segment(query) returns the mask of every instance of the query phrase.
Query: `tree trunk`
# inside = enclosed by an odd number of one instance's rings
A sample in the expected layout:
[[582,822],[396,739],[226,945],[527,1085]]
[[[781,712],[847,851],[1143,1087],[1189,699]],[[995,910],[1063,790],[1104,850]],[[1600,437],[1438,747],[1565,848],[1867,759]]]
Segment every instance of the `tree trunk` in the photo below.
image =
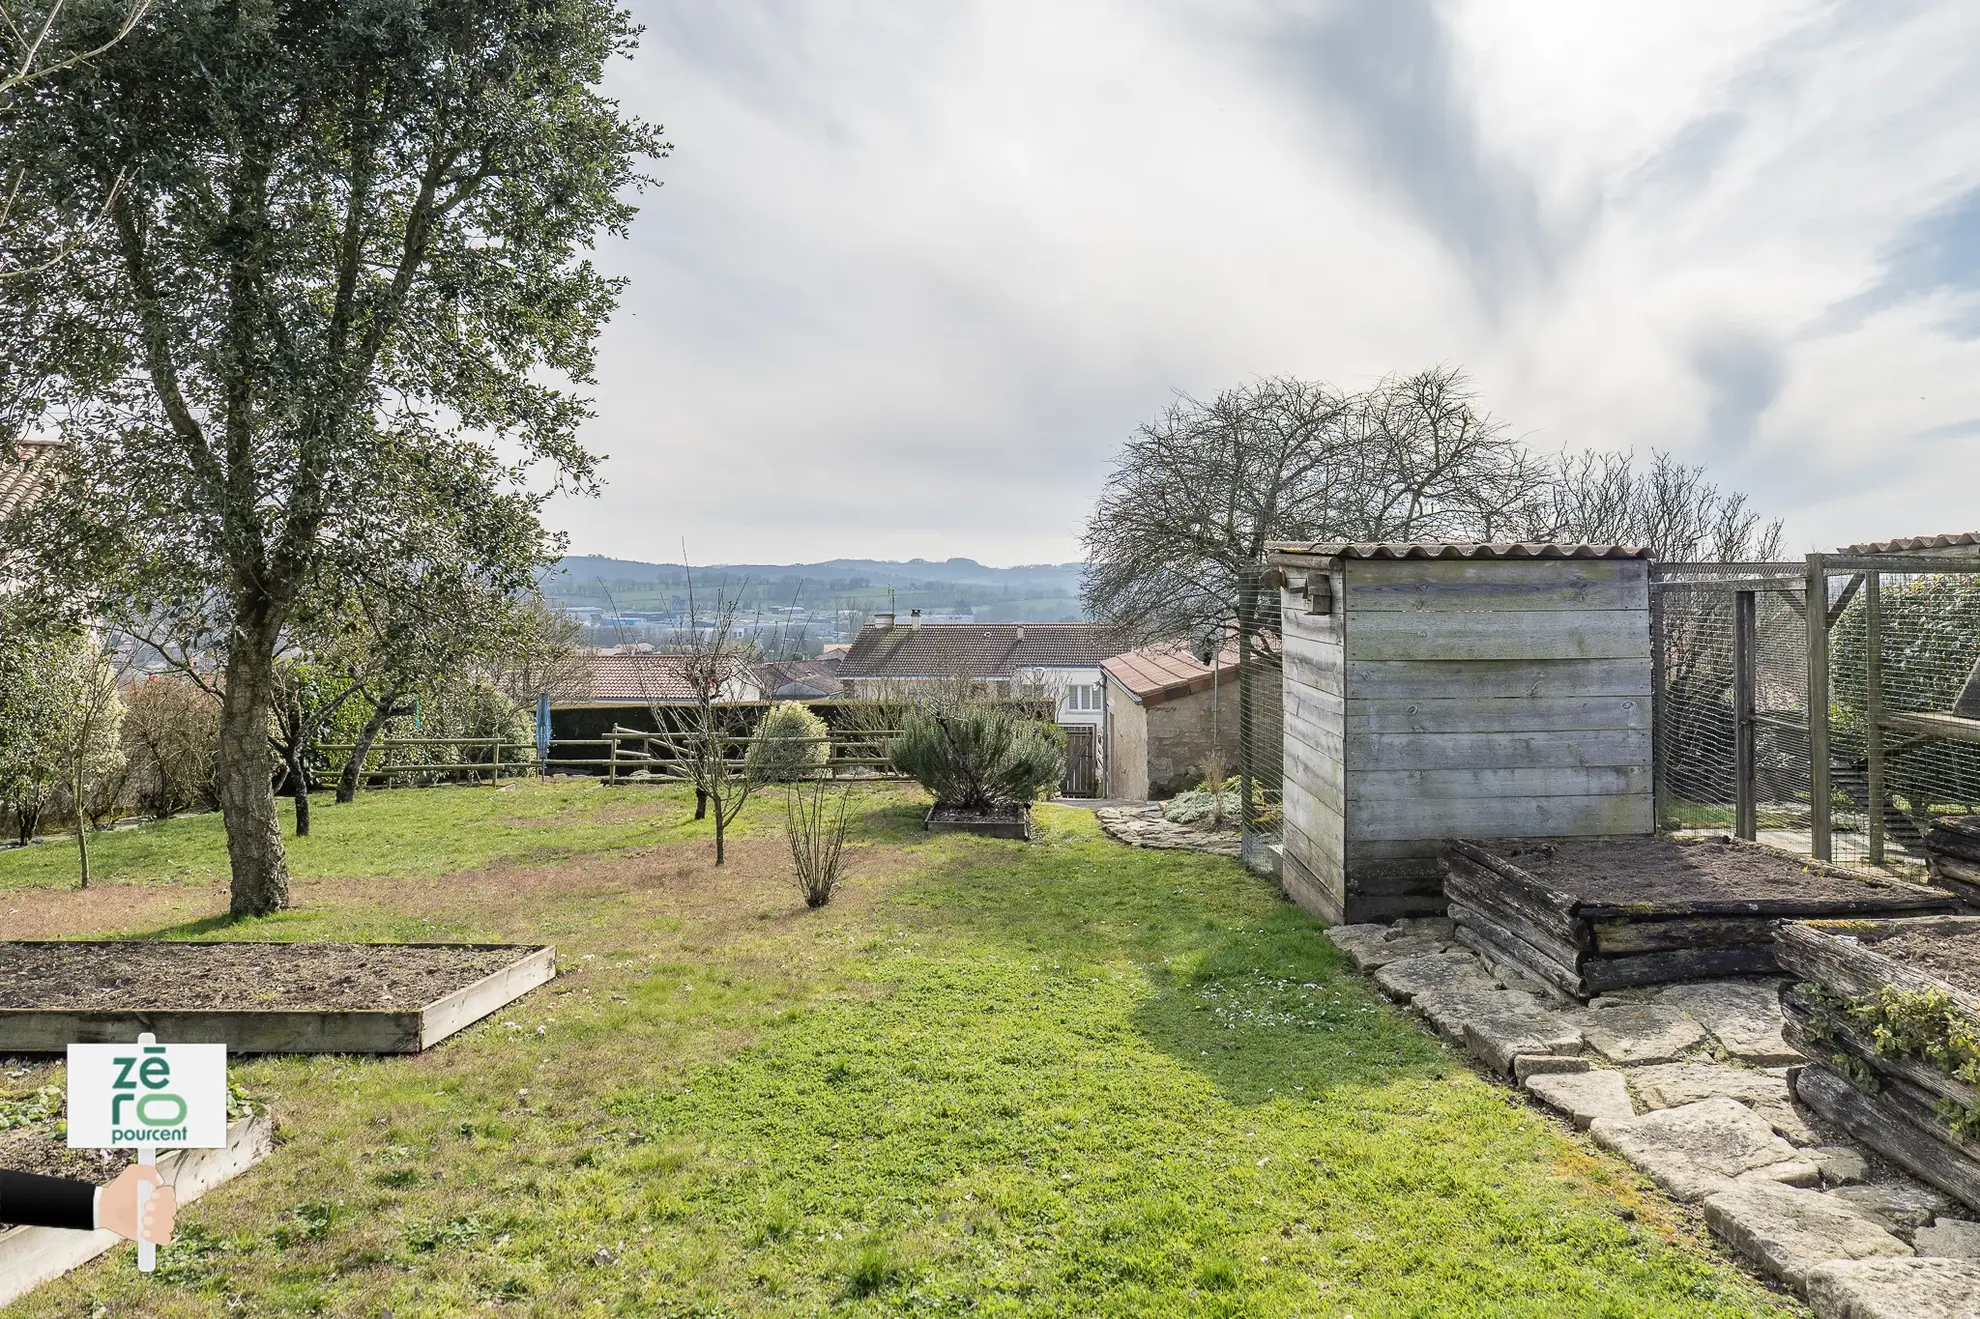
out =
[[309,788],[302,738],[298,736],[291,744],[289,755],[289,773],[294,801],[295,821],[294,831],[296,837],[307,837],[310,832],[310,811]]
[[275,688],[274,652],[280,626],[238,616],[227,666],[216,761],[219,802],[226,830],[231,874],[230,914],[235,918],[270,914],[289,906],[289,876],[269,764],[269,723]]
[[338,804],[347,804],[353,801],[360,787],[363,765],[373,745],[389,720],[398,697],[397,688],[389,688],[374,705],[374,709],[357,736],[354,746],[341,771],[335,799]]
[[78,752],[77,771],[74,778],[73,788],[76,810],[76,836],[79,853],[80,888],[86,889],[89,881],[89,858],[86,813],[82,806],[83,792],[83,777],[80,767],[82,761]]
[[725,840],[727,813],[721,800],[716,799],[715,822],[715,863],[718,867],[725,863]]
[[696,807],[694,817],[696,821],[706,818],[708,795],[704,788],[697,787],[695,791],[696,795]]

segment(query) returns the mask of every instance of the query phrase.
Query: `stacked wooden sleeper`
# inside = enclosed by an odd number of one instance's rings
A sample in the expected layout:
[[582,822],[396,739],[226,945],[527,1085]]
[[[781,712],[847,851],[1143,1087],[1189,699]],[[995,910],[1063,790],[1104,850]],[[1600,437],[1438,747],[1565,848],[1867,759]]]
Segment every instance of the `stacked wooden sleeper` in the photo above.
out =
[[1969,906],[1980,909],[1980,815],[1939,819],[1927,834],[1924,842],[1930,873],[1935,883],[1958,895]]
[[[1878,945],[1899,935],[1980,940],[1980,916],[1861,921],[1838,920],[1784,923],[1776,933],[1778,962],[1796,980],[1782,991],[1786,1038],[1811,1061],[1795,1074],[1794,1087],[1801,1100],[1893,1163],[1980,1211],[1980,1074],[1980,996],[1878,950]],[[1910,1029],[1892,1029],[1891,1012],[1928,1018],[1942,1045],[1920,1048]]]
[[[1890,916],[1955,913],[1959,904],[1945,891],[1789,857],[1773,849],[1719,835],[1707,838],[1453,840],[1442,849],[1445,893],[1460,941],[1494,962],[1511,965],[1578,1000],[1633,987],[1775,972],[1777,968],[1771,930],[1779,919],[1858,915]],[[1698,896],[1634,892],[1615,876],[1652,849],[1718,849],[1751,878],[1729,889],[1704,887]],[[1551,873],[1556,854],[1568,851],[1587,867],[1583,873]],[[1820,893],[1806,892],[1808,875],[1826,880]]]

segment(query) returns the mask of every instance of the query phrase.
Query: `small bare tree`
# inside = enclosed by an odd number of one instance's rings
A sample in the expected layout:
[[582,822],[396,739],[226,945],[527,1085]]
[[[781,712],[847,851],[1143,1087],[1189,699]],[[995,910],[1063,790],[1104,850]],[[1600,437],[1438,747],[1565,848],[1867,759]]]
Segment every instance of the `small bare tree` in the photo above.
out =
[[[827,905],[840,883],[842,852],[848,829],[848,812],[851,790],[848,786],[833,794],[823,778],[791,786],[785,793],[786,833],[792,859],[795,879],[809,909]],[[828,797],[836,795],[836,803],[828,803]]]
[[695,788],[697,820],[705,817],[712,807],[716,842],[715,864],[725,864],[727,830],[762,783],[757,765],[744,752],[742,729],[730,710],[737,683],[745,678],[755,657],[753,645],[737,633],[738,597],[718,588],[710,628],[701,629],[691,570],[688,579],[688,621],[671,657],[686,689],[685,699],[667,700],[648,664],[635,666],[657,732],[652,741],[670,767]]

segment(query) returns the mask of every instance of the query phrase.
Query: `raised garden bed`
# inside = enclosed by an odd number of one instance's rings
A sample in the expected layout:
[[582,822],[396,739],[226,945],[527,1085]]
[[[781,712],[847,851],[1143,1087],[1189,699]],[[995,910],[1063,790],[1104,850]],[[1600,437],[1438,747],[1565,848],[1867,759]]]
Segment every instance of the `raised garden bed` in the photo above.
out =
[[1784,924],[1777,933],[1779,964],[1797,980],[1783,991],[1786,1037],[1811,1061],[1796,1075],[1796,1092],[1814,1109],[1893,1162],[1980,1211],[1980,916],[1912,919],[1815,921]]
[[468,1026],[555,976],[555,951],[549,946],[431,944],[84,942],[0,942],[0,1053],[62,1053],[70,1043],[130,1041],[146,1030],[167,1041],[223,1043],[236,1053],[416,1053]]
[[981,810],[968,810],[938,803],[930,809],[925,821],[925,829],[930,832],[964,832],[986,837],[1027,840],[1031,837],[1031,817],[1029,808],[1020,804]]
[[[25,1226],[0,1227],[0,1305],[4,1305],[114,1247],[124,1239],[107,1230],[89,1232]],[[264,1159],[273,1149],[273,1121],[263,1113],[229,1122],[227,1148],[167,1151],[157,1159],[161,1177],[174,1188],[181,1206]],[[84,1165],[52,1156],[44,1160],[20,1157],[25,1150],[10,1147],[5,1155],[7,1167],[103,1181],[113,1177],[130,1158],[129,1151],[67,1151],[52,1133],[15,1132],[16,1144],[27,1135],[36,1146],[46,1145],[96,1162]]]
[[1980,816],[1961,816],[1937,820],[1922,842],[1928,861],[1928,870],[1934,882],[1959,896],[1967,906],[1980,910]]
[[1723,836],[1682,839],[1661,836],[1606,840],[1583,839],[1452,840],[1442,850],[1446,897],[1460,940],[1489,958],[1507,962],[1579,1000],[1623,988],[1774,972],[1777,968],[1771,927],[1780,919],[1865,915],[1883,917],[1957,912],[1959,904],[1946,892],[1872,873],[1800,859],[1761,845]]

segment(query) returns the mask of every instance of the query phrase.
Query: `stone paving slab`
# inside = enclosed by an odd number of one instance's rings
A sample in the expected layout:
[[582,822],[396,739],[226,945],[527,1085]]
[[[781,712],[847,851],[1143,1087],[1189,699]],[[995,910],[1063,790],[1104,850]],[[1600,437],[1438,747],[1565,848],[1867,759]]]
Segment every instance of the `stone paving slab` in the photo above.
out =
[[1839,1188],[1828,1193],[1850,1204],[1852,1208],[1878,1219],[1900,1231],[1928,1226],[1941,1214],[1957,1214],[1959,1208],[1950,1197],[1920,1182],[1907,1178]]
[[1577,1072],[1533,1074],[1524,1080],[1525,1088],[1544,1103],[1566,1114],[1577,1128],[1586,1129],[1597,1119],[1634,1117],[1635,1111],[1621,1073],[1610,1069]]
[[1867,1180],[1870,1174],[1869,1162],[1863,1152],[1851,1146],[1823,1146],[1812,1149],[1810,1153],[1820,1168],[1824,1184],[1831,1186],[1859,1184]]
[[1670,1063],[1706,1042],[1706,1031],[1683,1007],[1667,1004],[1626,1004],[1572,1013],[1571,1018],[1580,1028],[1589,1047],[1609,1061],[1624,1065]]
[[1819,1179],[1819,1168],[1778,1135],[1764,1119],[1735,1100],[1720,1096],[1627,1118],[1601,1118],[1592,1123],[1590,1131],[1597,1144],[1616,1151],[1680,1201],[1695,1202],[1729,1187],[1738,1176],[1756,1172],[1772,1180],[1812,1183]]
[[1485,974],[1475,958],[1460,952],[1423,954],[1402,958],[1379,967],[1372,978],[1386,996],[1398,1002],[1409,1002],[1420,994],[1467,990],[1483,992],[1498,988],[1493,980]]
[[1532,1076],[1543,1074],[1577,1073],[1590,1071],[1591,1064],[1586,1057],[1567,1055],[1520,1055],[1514,1059],[1514,1072],[1516,1080],[1523,1082]]
[[1242,837],[1238,832],[1203,830],[1165,820],[1159,806],[1103,807],[1094,811],[1104,833],[1130,846],[1167,850],[1189,850],[1237,858],[1242,856]]
[[1793,1065],[1802,1061],[1800,1053],[1787,1044],[1782,1034],[1782,1015],[1778,999],[1778,982],[1773,980],[1705,981],[1671,986],[1659,991],[1658,1001],[1683,1008],[1698,1020],[1732,1058],[1757,1065]]
[[1715,1063],[1683,1062],[1632,1068],[1628,1074],[1632,1090],[1648,1109],[1670,1108],[1715,1096],[1731,1097],[1753,1108],[1787,1139],[1799,1145],[1816,1145],[1821,1140],[1816,1132],[1810,1128],[1794,1104],[1784,1075]]
[[1519,991],[1500,991],[1505,997],[1488,1000],[1484,1010],[1475,1013],[1463,1022],[1463,1038],[1468,1052],[1501,1075],[1514,1076],[1517,1057],[1528,1055],[1559,1056],[1578,1052],[1583,1045],[1580,1031],[1559,1014],[1540,1008],[1532,995]]
[[1980,1222],[1949,1218],[1939,1218],[1934,1225],[1917,1229],[1914,1235],[1913,1244],[1918,1255],[1940,1257],[1980,1260]]
[[1910,1256],[1912,1248],[1877,1223],[1822,1194],[1766,1180],[1742,1180],[1704,1199],[1703,1211],[1708,1225],[1745,1257],[1798,1291],[1805,1289],[1810,1271],[1831,1260]]
[[1833,1260],[1810,1271],[1805,1292],[1817,1319],[1980,1319],[1980,1264],[1970,1261],[1929,1258]]
[[1344,951],[1360,970],[1366,973],[1403,959],[1442,953],[1453,946],[1453,941],[1434,932],[1376,925],[1337,926],[1327,931],[1328,938]]

